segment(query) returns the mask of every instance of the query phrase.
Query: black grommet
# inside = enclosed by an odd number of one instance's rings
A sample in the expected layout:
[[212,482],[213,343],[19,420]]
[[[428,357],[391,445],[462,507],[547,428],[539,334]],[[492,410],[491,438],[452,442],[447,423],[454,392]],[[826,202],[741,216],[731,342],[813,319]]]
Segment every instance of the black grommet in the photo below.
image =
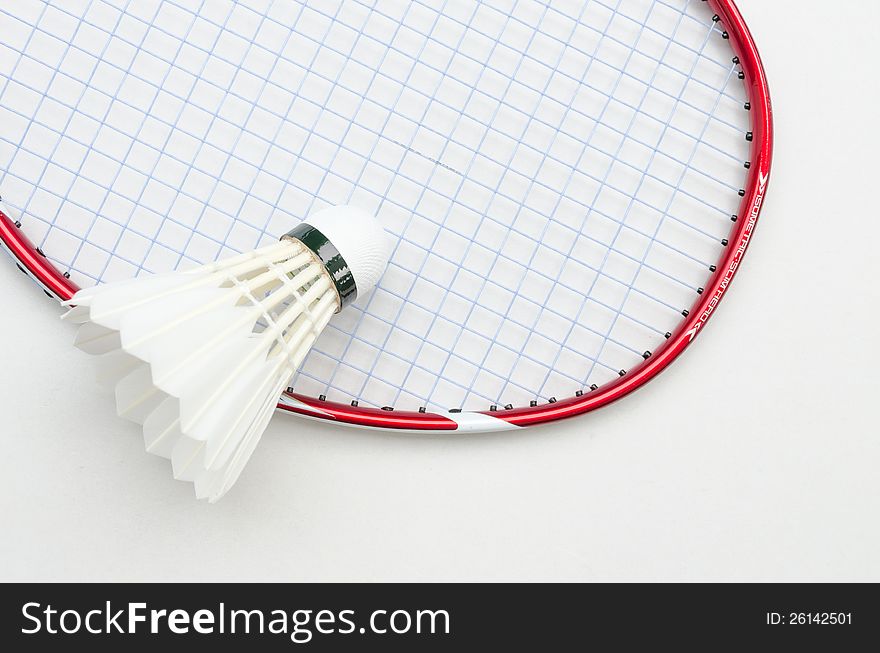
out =
[[622,369],[621,368],[618,373],[620,377],[624,376],[626,373],[626,371]]
[[359,403],[357,400],[352,400],[349,404],[353,407],[358,407]]
[[643,359],[647,360],[647,359],[651,357],[652,353],[651,352],[646,350],[642,355]]
[[667,340],[668,339],[672,336],[671,332],[666,332],[664,336]]
[[537,401],[535,400],[530,400],[529,404],[531,408],[532,407],[536,407],[537,405]]
[[746,135],[746,139],[748,142],[752,142],[753,140],[753,132],[747,132]]
[[426,413],[426,409],[423,405],[422,407],[419,407],[418,412],[422,414]]
[[750,161],[746,161],[745,163],[744,161],[744,168],[746,169],[750,169],[751,167],[751,163]]
[[717,266],[713,265],[710,265],[709,268],[710,272],[714,272],[717,270]]
[[452,408],[454,409],[449,409],[448,413],[461,413],[463,409],[459,408]]
[[575,394],[576,397],[580,397],[583,395],[583,391],[581,390],[577,390]]
[[498,408],[497,405],[491,405],[490,407],[490,411],[493,412],[497,411]]
[[736,215],[731,215],[731,218],[730,218],[732,222],[737,222],[738,218],[738,216]]
[[557,399],[555,397],[551,397],[548,399],[548,403],[556,403]]
[[394,409],[393,407],[389,406],[383,406],[381,409],[381,410],[386,411],[393,411]]
[[697,289],[697,294],[703,294],[704,290],[704,288],[700,287],[698,288]]
[[591,384],[590,386],[590,390],[593,391],[594,391],[599,388],[598,387],[596,384]]
[[320,402],[321,401],[326,401],[326,395],[322,394],[320,394],[318,398]]
[[680,313],[685,317],[687,317],[689,315],[689,311],[688,310],[684,310]]
[[504,406],[505,410],[509,410],[513,409],[513,405],[511,404],[507,404]]
[[744,105],[744,109],[747,110],[751,110],[751,104],[750,102],[746,102]]
[[743,189],[741,189],[737,192],[740,197],[744,197],[746,193],[747,192]]

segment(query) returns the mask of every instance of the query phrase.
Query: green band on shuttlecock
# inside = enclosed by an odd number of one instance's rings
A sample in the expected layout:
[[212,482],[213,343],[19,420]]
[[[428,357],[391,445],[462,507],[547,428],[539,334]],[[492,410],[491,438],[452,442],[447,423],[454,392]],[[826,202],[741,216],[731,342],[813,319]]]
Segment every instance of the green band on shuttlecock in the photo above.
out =
[[332,242],[320,231],[307,223],[302,223],[284,235],[299,241],[318,256],[333,280],[340,299],[340,310],[354,301],[357,296],[357,289],[354,277],[347,263]]

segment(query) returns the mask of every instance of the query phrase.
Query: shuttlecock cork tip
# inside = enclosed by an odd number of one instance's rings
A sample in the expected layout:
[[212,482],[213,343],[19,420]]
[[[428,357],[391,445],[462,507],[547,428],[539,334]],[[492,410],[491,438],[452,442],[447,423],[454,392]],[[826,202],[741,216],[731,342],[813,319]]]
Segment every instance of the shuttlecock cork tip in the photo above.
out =
[[342,205],[321,210],[305,220],[305,224],[309,225],[320,232],[336,249],[347,265],[354,279],[358,296],[364,295],[376,286],[388,263],[391,251],[390,240],[379,220],[367,211],[352,206]]

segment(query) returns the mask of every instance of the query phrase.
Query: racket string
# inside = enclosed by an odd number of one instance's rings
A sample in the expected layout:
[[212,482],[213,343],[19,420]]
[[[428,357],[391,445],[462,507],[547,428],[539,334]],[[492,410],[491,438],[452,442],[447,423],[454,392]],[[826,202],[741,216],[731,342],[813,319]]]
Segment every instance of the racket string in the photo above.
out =
[[[374,363],[374,367],[367,370],[365,370],[368,374],[372,374],[375,370],[375,361]],[[639,261],[640,265],[645,265],[645,257],[644,257]],[[674,308],[675,311],[678,312],[682,309],[678,307],[674,307],[667,305],[671,308]],[[628,293],[633,290],[633,285],[629,285]],[[609,334],[605,334],[605,338],[607,341],[610,337]],[[400,394],[399,391],[395,398],[395,399],[399,398]],[[442,370],[441,373],[437,378],[439,380],[442,376]],[[631,351],[636,352],[638,351],[631,348]],[[688,162],[689,164],[692,159],[692,157]],[[658,333],[662,333],[659,330]],[[411,299],[410,297],[406,299]],[[508,315],[504,317],[509,317]],[[638,352],[640,354],[643,352]],[[620,315],[620,313],[617,314]]]
[[[682,221],[682,224],[687,227],[693,229],[706,236],[711,238],[711,235],[706,232],[699,229],[695,226],[689,223]],[[387,171],[395,174],[411,181],[417,181],[407,177],[403,171],[398,170],[394,170],[390,168],[386,168]],[[137,233],[145,238],[150,238],[149,234],[140,233],[135,229],[129,227],[129,222],[126,222],[124,226],[125,226],[127,230],[132,232]],[[716,206],[706,203],[708,207],[709,206],[715,210],[721,215],[726,215],[725,210],[723,207]],[[143,269],[143,261],[137,261],[129,259],[123,259],[134,265],[139,269]],[[105,252],[112,255],[118,255],[117,250],[113,247],[108,247]],[[227,244],[225,239],[220,239],[215,242],[222,247],[227,245]],[[688,253],[681,250],[675,250],[679,253],[685,256],[689,256]],[[697,201],[704,202],[701,198],[696,198],[698,197],[690,196]],[[360,180],[360,178],[353,180],[353,184],[357,185]],[[80,172],[80,170],[70,170],[71,173],[76,174]],[[604,216],[610,219],[614,219],[613,216],[607,214]],[[709,262],[703,261],[697,261],[702,265],[706,264]],[[178,163],[185,164],[186,162],[182,160],[177,160]],[[591,208],[584,203],[583,208],[587,209]],[[327,109],[328,113],[333,113],[332,109]],[[190,231],[191,235],[197,233],[197,231]],[[205,140],[201,141],[203,145],[207,144]],[[77,205],[85,209],[88,208],[81,205]],[[672,249],[676,249],[672,245],[668,245]],[[188,196],[192,199],[196,199],[194,196]],[[186,252],[186,245],[182,249]],[[641,232],[637,232],[643,235],[648,235]],[[241,131],[240,136],[245,133]],[[597,181],[603,181],[598,179],[594,179]],[[729,187],[733,190],[733,185]],[[191,241],[187,240],[186,242],[187,244]],[[118,247],[118,242],[114,244]],[[187,100],[190,98],[181,98]],[[620,132],[621,134],[625,134],[625,132]],[[172,160],[174,157],[172,154],[171,156]],[[204,237],[204,234],[198,234]],[[644,142],[640,144],[646,145]],[[680,161],[678,163],[686,163]],[[78,234],[70,234],[75,236]],[[181,256],[185,256],[185,254],[181,254]],[[98,279],[102,278],[98,275]],[[607,151],[602,153],[607,154]],[[85,146],[87,144],[81,143]],[[539,184],[541,182],[534,182]],[[140,200],[142,197],[136,199]],[[509,197],[508,197],[508,199],[514,199]],[[75,205],[77,203],[71,202]],[[202,217],[200,214],[199,219]],[[191,136],[193,134],[187,134]],[[640,142],[637,140],[636,138],[636,142]],[[173,222],[173,218],[169,218],[172,220]],[[280,176],[278,179],[281,180]],[[404,209],[405,207],[400,206]],[[62,264],[63,262],[58,261]],[[364,172],[366,169],[364,167]],[[60,229],[63,231],[63,228]],[[185,192],[182,194],[186,194]],[[614,188],[613,186],[610,187]],[[203,209],[204,212],[204,206]],[[228,231],[227,234],[228,237]]]
[[[531,25],[519,5],[505,14],[489,4],[408,2],[397,12],[353,0],[327,12],[325,6],[274,5],[242,22],[233,10],[223,15],[170,3],[193,21],[182,31],[165,29],[156,16],[136,16],[146,34],[130,46],[158,58],[166,68],[160,79],[149,79],[132,59],[128,66],[102,62],[126,78],[158,88],[146,111],[119,92],[112,106],[143,114],[128,142],[104,201],[109,205],[121,174],[130,172],[133,147],[156,149],[156,161],[138,171],[151,181],[127,199],[128,216],[79,201],[76,194],[63,197],[64,207],[93,216],[83,231],[82,221],[52,216],[39,179],[18,179],[12,170],[0,175],[12,189],[30,189],[26,202],[12,200],[45,228],[40,241],[50,258],[80,277],[102,280],[125,272],[122,261],[136,270],[185,265],[243,249],[287,230],[295,221],[327,203],[356,202],[387,216],[398,239],[391,267],[379,290],[322,339],[293,383],[309,394],[360,400],[366,405],[486,406],[566,394],[615,377],[621,357],[630,365],[680,321],[682,307],[705,282],[736,204],[726,198],[739,188],[728,168],[741,167],[743,157],[731,143],[746,131],[732,108],[742,109],[742,91],[731,84],[723,47],[706,49],[706,33],[720,35],[703,3],[585,2],[575,18],[548,3],[536,3],[540,18]],[[629,68],[635,54],[655,67],[652,76],[680,75],[678,91],[646,84],[652,94],[675,105],[663,121],[643,106],[646,96],[614,95],[620,87],[646,81]],[[520,86],[537,95],[537,105],[522,113],[529,128],[509,151],[492,148],[493,131],[520,108],[509,104]],[[213,60],[232,69],[231,77],[254,74],[245,58],[263,51],[276,58],[249,92],[219,83],[208,68]],[[598,116],[586,106],[565,105],[562,118],[546,109],[560,104],[553,80],[575,85],[586,96],[605,102]],[[84,81],[81,96],[66,107],[71,117],[57,132],[90,152],[104,149],[97,132],[88,140],[67,129],[96,78],[97,64]],[[529,40],[517,50],[521,76],[493,69],[495,53],[510,50],[508,29],[529,30]],[[631,128],[644,115],[691,148],[670,151],[662,141]],[[245,108],[231,138],[223,139],[230,112],[203,99],[200,88]],[[258,100],[294,70],[287,112]],[[197,107],[209,117],[198,132],[184,114],[166,116],[164,100]],[[378,48],[369,77],[350,77],[357,46]],[[197,193],[187,182],[169,186],[160,166],[181,167],[205,184]],[[543,24],[561,16],[570,21],[568,35],[592,33],[588,48]],[[595,61],[615,72],[614,90],[601,89],[589,75]],[[147,196],[151,186],[175,195],[173,208],[164,215]],[[169,79],[178,68],[201,79],[182,93]],[[567,52],[590,61],[579,77],[561,65]],[[147,30],[177,44],[172,56],[157,54]],[[483,62],[467,46],[468,37],[487,39],[491,47]],[[471,226],[477,221],[506,235],[487,244]],[[690,70],[681,70],[667,54],[671,45],[692,57]],[[69,169],[59,159],[51,170],[87,178],[85,159]],[[571,353],[592,364],[586,377],[564,365]],[[584,141],[574,163],[559,143],[573,138]],[[637,165],[622,150],[633,143],[651,155]],[[535,175],[522,176],[522,151],[540,162]],[[243,51],[218,47],[228,33],[246,41]],[[0,128],[0,145],[21,146],[24,138]],[[205,59],[199,67],[181,64],[185,46]],[[469,102],[486,97],[492,113],[475,115]],[[667,189],[666,199],[638,195],[643,186]],[[220,35],[210,44],[196,32],[204,22]],[[446,92],[445,79],[468,87],[463,98]],[[245,36],[268,29],[279,31],[272,43]],[[475,143],[457,133],[462,124],[478,126]],[[92,237],[107,222],[117,230],[115,239]],[[205,159],[216,149],[221,165],[207,175]],[[629,199],[621,205],[602,204],[612,190]],[[603,121],[610,104],[629,121]],[[405,31],[419,36],[415,51],[398,38]],[[554,57],[541,57],[537,42],[555,44]],[[623,63],[604,56],[613,46],[627,52]],[[484,175],[483,161],[502,170],[493,182]],[[163,230],[174,228],[187,236],[171,245]],[[79,243],[72,253],[53,246],[62,238]],[[158,143],[144,134],[155,125],[167,138]],[[195,144],[190,154],[171,146],[186,138]],[[454,116],[453,124],[434,123],[440,109]],[[102,129],[122,127],[108,109]],[[638,328],[638,339],[617,331],[621,323]],[[678,36],[698,27],[704,43]],[[336,99],[336,90],[359,97],[354,104]],[[534,69],[545,72],[541,86],[525,74]],[[434,88],[418,79],[421,72],[440,79]],[[504,18],[486,30],[485,12]],[[562,171],[548,183],[543,165]],[[335,37],[340,27],[354,35],[349,42]],[[107,31],[111,23],[96,20],[88,27]],[[257,171],[248,178],[239,173],[244,163]],[[255,141],[260,157],[242,153]],[[708,104],[694,95],[691,85],[704,91]],[[433,139],[443,144],[439,153],[426,146]],[[390,25],[389,31],[375,28],[374,18]],[[415,96],[420,114],[404,104]],[[26,105],[15,115],[33,120]],[[238,203],[217,203],[226,192]],[[586,202],[580,185],[596,193]],[[120,11],[113,26],[131,18]],[[478,77],[468,78],[469,67],[478,66]],[[393,81],[394,94],[378,94]],[[667,168],[653,170],[658,155]],[[553,297],[581,297],[566,304]],[[436,53],[444,48],[452,54],[445,60]],[[136,237],[143,247],[124,247]],[[291,161],[287,172],[276,161]]]
[[[722,207],[714,206],[710,204],[707,203],[707,207],[708,206],[714,209],[720,213],[718,214],[724,214],[724,210]],[[389,168],[386,168],[388,171],[398,175],[403,175],[405,178],[405,174],[398,170],[394,170]],[[223,239],[221,239],[216,241],[216,242],[222,246],[226,244],[225,240]],[[681,223],[690,228],[697,229],[695,226],[685,222]],[[703,202],[705,201],[701,198],[693,196],[690,196],[697,201]],[[112,248],[107,251],[112,254],[116,252]],[[622,131],[617,132],[621,135],[628,135],[623,131]],[[138,267],[140,267],[140,263],[132,261],[128,261],[138,265]],[[330,113],[335,113],[329,108],[325,109]],[[633,139],[637,142],[639,142],[644,145],[648,145],[647,144],[641,142],[636,139]],[[140,234],[147,238],[149,238],[149,235],[145,234]],[[188,100],[191,98],[187,97],[184,97],[183,100]],[[536,118],[531,118],[540,122],[540,119]],[[75,174],[80,171],[76,170],[78,171],[70,171]],[[736,190],[733,186],[729,186],[732,190]],[[687,162],[680,161],[676,161],[679,163],[685,163]],[[354,180],[354,182],[356,185],[359,180]],[[187,163],[184,161],[177,161],[180,163]],[[320,77],[320,73],[315,73],[316,75]],[[202,143],[206,145],[206,141],[203,140]],[[231,95],[235,95],[234,92],[230,92]],[[706,232],[701,232],[708,236],[710,235],[705,233]],[[224,24],[219,26],[225,27],[225,22]],[[223,60],[222,56],[217,58]],[[725,155],[729,156],[733,156],[726,153],[725,154]],[[584,208],[590,208],[585,205]],[[378,68],[376,72],[378,75]],[[342,117],[338,115],[337,113],[337,117]],[[193,135],[191,134],[187,134],[191,136]],[[602,181],[597,179],[596,181]],[[195,231],[191,233],[196,233]],[[168,63],[172,63],[170,62],[165,62]],[[635,108],[633,107],[628,107],[631,108]],[[610,216],[605,216],[608,217],[612,217]],[[696,172],[700,172],[699,170]],[[218,175],[218,179],[220,178]],[[416,180],[412,180],[410,181],[414,181]],[[674,127],[670,127],[673,128],[674,130]],[[389,51],[391,51],[390,48]],[[631,135],[630,138],[632,138]],[[528,55],[523,55],[526,56]],[[239,98],[242,99],[244,98]],[[242,134],[244,133],[243,131]],[[647,234],[642,234],[645,235]]]

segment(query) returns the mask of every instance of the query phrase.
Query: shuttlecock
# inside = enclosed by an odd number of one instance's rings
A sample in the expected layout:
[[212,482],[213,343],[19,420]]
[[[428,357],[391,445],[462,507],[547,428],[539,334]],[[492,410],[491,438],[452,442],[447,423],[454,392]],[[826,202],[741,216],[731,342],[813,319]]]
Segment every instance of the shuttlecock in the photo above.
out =
[[175,478],[194,482],[197,497],[216,501],[234,484],[258,442],[288,381],[334,313],[374,287],[388,263],[388,240],[377,218],[353,207],[339,206],[320,211],[274,244],[224,260],[185,271],[148,276],[81,290],[65,304],[72,307],[65,317],[80,324],[75,346],[102,359],[99,377],[114,384],[118,414],[142,424],[146,451],[171,459]]

